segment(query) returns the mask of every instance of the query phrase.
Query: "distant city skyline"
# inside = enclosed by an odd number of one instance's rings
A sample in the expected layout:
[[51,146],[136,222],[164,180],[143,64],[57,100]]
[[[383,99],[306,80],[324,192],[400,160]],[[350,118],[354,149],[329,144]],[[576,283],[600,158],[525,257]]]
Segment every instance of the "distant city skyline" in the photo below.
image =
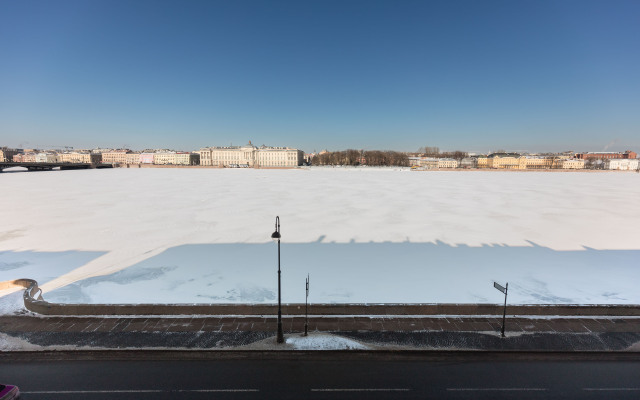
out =
[[165,148],[193,150],[209,146],[244,145],[250,140],[256,145],[290,146],[306,152],[349,149],[415,151],[424,146],[483,153],[495,150],[540,152],[640,150],[640,33],[640,2],[634,0],[606,1],[372,1],[210,1],[28,0],[0,3],[0,146],[51,148]]

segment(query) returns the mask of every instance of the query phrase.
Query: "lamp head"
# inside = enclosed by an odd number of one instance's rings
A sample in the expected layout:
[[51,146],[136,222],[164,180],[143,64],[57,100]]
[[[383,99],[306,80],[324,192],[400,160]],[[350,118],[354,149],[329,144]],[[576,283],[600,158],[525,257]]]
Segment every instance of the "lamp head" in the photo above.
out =
[[272,239],[277,242],[279,239],[280,241],[281,236],[279,232],[278,231],[274,231],[271,236]]

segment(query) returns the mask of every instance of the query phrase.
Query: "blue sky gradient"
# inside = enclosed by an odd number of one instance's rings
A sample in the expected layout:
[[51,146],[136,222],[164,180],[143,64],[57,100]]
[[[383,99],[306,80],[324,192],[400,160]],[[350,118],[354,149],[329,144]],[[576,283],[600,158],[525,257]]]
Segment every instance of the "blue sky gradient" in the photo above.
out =
[[324,149],[387,149],[413,151],[424,145],[483,152],[497,149],[539,151],[640,150],[640,1],[588,1],[510,1],[218,1],[6,0],[0,2],[0,145],[31,147],[63,146],[197,149],[204,146],[252,143],[298,147],[308,152]]

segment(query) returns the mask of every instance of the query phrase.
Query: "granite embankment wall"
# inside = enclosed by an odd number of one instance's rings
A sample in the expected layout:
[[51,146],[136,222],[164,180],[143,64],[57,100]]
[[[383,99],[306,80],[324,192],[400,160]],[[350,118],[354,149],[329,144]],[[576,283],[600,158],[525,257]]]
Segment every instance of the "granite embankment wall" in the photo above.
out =
[[[26,289],[23,296],[26,309],[39,314],[48,315],[216,315],[276,315],[278,305],[268,304],[70,304],[50,303],[42,299],[41,292],[36,281],[28,279],[18,279],[20,280],[0,282],[0,290],[18,286]],[[504,306],[496,304],[309,304],[309,314],[314,315],[460,315],[466,316],[483,315],[502,315]],[[532,305],[507,305],[507,315],[536,316],[611,316],[615,317],[640,316],[640,305],[577,305],[536,304]],[[282,304],[283,315],[305,315],[305,304]]]

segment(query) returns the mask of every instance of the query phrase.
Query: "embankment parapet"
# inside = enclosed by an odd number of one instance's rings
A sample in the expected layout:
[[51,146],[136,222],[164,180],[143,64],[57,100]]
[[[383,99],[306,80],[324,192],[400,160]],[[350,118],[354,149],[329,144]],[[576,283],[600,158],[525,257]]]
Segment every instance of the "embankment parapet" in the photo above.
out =
[[[19,280],[0,282],[0,290],[15,287],[24,287],[25,291],[23,295],[25,308],[35,313],[46,315],[86,316],[123,315],[276,315],[278,306],[274,304],[73,304],[51,303],[43,299],[37,282],[30,279],[19,279]],[[421,315],[458,315],[463,316],[486,315],[502,315],[503,306],[498,304],[342,304],[310,304],[309,313],[313,315],[395,315]],[[606,316],[619,317],[640,316],[640,305],[596,305],[534,304],[532,305],[508,305],[506,314],[525,316]],[[305,304],[283,304],[282,311],[284,315],[305,315]]]

